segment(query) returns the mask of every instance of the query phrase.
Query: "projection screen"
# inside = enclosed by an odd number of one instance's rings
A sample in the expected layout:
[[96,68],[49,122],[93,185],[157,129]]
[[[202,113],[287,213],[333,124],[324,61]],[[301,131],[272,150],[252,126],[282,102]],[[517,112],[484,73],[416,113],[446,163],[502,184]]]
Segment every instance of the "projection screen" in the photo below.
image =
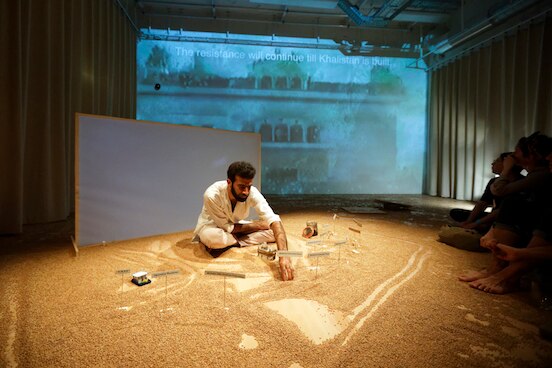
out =
[[[195,38],[206,41],[171,41],[151,39],[139,41],[137,48],[137,118],[180,124],[207,126],[220,129],[261,133],[262,138],[263,188],[265,194],[421,194],[426,142],[426,104],[427,76],[425,70],[409,67],[414,64],[412,59],[362,56],[346,56],[336,49],[325,49],[324,40],[300,40],[310,43],[311,48],[255,45],[259,37],[240,35],[240,44],[208,42],[217,34],[194,33]],[[174,38],[187,38],[187,33],[183,32]],[[297,44],[296,39],[289,39],[289,44]]]
[[[89,245],[193,229],[201,209],[203,192],[209,185],[218,180],[225,180],[227,167],[232,162],[240,160],[250,161],[257,168],[261,167],[260,134],[235,132],[170,124],[157,123],[101,116],[76,114],[76,155],[75,159],[76,191],[75,195],[76,217],[75,242],[77,246]],[[260,188],[260,172],[254,180],[254,185]]]

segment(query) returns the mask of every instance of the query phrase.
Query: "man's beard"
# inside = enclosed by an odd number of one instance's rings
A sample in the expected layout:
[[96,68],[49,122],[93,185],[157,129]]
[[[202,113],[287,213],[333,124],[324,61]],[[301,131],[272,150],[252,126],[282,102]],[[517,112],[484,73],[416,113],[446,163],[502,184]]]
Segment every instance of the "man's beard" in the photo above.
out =
[[235,199],[240,202],[245,202],[247,200],[248,196],[239,196],[235,191],[232,182],[231,188],[231,192]]

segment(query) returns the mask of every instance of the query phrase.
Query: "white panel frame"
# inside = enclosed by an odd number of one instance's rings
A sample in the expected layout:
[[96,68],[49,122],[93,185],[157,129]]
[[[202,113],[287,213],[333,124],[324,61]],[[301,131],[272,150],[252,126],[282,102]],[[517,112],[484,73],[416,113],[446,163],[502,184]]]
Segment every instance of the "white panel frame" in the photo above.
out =
[[75,189],[75,246],[90,245],[194,229],[202,204],[202,196],[208,186],[218,180],[225,180],[227,167],[232,162],[241,160],[250,162],[258,169],[254,184],[260,189],[261,157],[261,139],[258,133],[233,132],[214,129],[83,114],[76,113]]

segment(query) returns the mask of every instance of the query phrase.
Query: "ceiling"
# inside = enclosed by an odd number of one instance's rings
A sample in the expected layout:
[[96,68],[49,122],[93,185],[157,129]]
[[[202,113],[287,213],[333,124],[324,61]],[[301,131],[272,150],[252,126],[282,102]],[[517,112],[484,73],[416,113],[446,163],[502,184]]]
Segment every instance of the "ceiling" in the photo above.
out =
[[143,38],[163,38],[162,33],[149,34],[148,29],[165,30],[166,39],[176,39],[186,31],[221,33],[225,37],[221,42],[232,42],[233,37],[244,34],[270,36],[274,43],[281,37],[294,37],[334,40],[338,49],[346,55],[391,56],[422,58],[427,62],[462,45],[468,45],[476,39],[492,35],[551,11],[552,1],[546,0],[125,0],[115,0],[125,11]]

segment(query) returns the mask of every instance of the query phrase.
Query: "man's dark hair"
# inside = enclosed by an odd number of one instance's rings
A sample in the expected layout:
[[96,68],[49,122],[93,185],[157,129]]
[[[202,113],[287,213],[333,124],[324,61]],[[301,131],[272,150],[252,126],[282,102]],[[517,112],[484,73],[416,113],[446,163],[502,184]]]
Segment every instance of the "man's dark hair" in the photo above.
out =
[[255,169],[250,163],[243,161],[238,161],[233,163],[228,167],[227,174],[227,178],[234,182],[237,175],[245,179],[253,179],[256,173]]
[[527,157],[531,154],[536,158],[539,165],[547,165],[546,157],[552,150],[552,138],[549,137],[537,131],[528,137],[522,137],[518,142],[518,146],[522,151],[524,156]]
[[[511,172],[516,174],[520,174],[523,169],[522,167],[516,164],[511,168]],[[515,152],[502,152],[499,157],[502,161],[507,157],[513,154]]]
[[516,145],[521,151],[524,157],[530,156],[529,155],[528,142],[528,138],[526,137],[521,137],[518,141]]
[[519,140],[517,145],[521,150],[524,156],[528,156],[531,154],[535,155],[538,157],[546,157],[550,152],[552,148],[550,144],[550,138],[544,134],[540,134],[540,132],[536,132],[527,137],[521,137]]

